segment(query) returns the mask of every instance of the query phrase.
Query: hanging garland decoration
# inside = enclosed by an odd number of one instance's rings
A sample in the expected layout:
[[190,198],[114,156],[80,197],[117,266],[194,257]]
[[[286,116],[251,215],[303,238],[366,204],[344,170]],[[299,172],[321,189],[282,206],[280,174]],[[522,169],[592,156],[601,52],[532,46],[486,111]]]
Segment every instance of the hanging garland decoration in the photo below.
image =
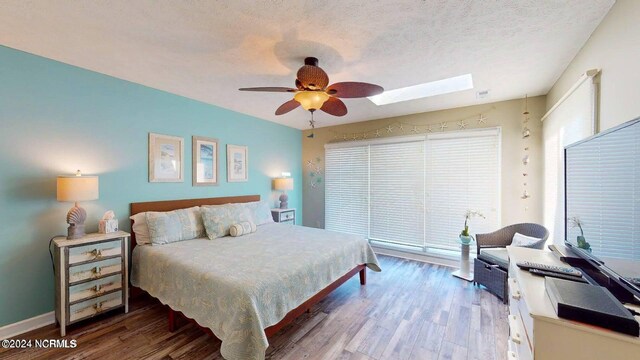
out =
[[[526,94],[525,99],[525,111],[523,112],[522,129],[522,144],[524,155],[522,160],[523,166],[522,177],[523,175],[523,193],[521,197],[522,200],[526,200],[531,197],[527,189],[528,170],[528,166],[530,162],[530,158],[529,151],[530,147],[529,143],[531,132],[528,126],[530,113],[528,111],[528,97]],[[528,207],[526,204],[524,210],[527,211]]]
[[363,132],[355,132],[346,133],[330,130],[328,131],[333,134],[333,142],[348,141],[353,141],[373,139],[385,136],[421,134],[428,134],[436,131],[459,130],[463,130],[471,128],[479,128],[486,127],[488,118],[486,114],[492,110],[489,110],[470,117],[463,118],[455,121],[447,121],[434,124],[417,124],[398,121],[388,124],[383,127],[377,128]]

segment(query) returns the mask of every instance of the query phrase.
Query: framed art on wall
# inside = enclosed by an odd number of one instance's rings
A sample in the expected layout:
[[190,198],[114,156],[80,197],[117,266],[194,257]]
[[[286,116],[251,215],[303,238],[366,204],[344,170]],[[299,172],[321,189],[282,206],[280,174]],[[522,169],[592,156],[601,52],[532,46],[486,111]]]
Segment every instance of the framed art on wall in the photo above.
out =
[[197,186],[218,185],[218,139],[194,136],[192,138],[192,156],[193,160],[192,177],[192,182],[193,186]]
[[244,182],[248,181],[248,147],[228,144],[227,147],[227,182]]
[[184,139],[180,137],[149,133],[149,182],[183,182],[183,169]]

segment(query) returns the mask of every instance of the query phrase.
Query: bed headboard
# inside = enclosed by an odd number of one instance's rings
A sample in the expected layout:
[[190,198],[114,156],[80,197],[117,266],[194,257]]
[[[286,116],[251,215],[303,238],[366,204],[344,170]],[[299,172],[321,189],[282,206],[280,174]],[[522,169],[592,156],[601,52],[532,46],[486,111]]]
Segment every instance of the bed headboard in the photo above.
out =
[[[130,216],[143,212],[152,211],[158,211],[162,212],[204,205],[219,205],[231,203],[243,203],[260,201],[260,195],[247,195],[243,196],[222,197],[214,198],[208,198],[192,199],[176,200],[160,201],[146,202],[130,203]],[[136,245],[135,239],[135,235],[132,230],[130,246],[132,250]]]

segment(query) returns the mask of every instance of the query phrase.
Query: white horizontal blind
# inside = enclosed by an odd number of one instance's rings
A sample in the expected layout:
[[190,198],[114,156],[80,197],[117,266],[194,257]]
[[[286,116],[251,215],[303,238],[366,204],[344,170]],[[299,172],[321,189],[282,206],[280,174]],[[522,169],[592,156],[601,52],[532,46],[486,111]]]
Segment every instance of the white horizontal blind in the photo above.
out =
[[325,154],[325,229],[330,230],[368,236],[369,222],[369,202],[368,198],[369,192],[369,155],[368,146],[358,146],[354,147],[327,148]]
[[[635,260],[640,259],[640,155],[640,123],[614,131],[604,136],[595,138],[566,150],[567,218],[578,217],[581,221],[585,239],[590,244],[593,254],[602,258],[609,258]],[[575,244],[577,236],[581,234],[579,228],[568,225],[567,230],[567,239]]]
[[416,141],[381,144],[371,144],[370,149],[370,239],[376,240],[424,247],[424,194],[425,188],[424,165],[424,140]]
[[426,202],[427,207],[426,220],[426,233],[425,246],[447,249],[459,249],[458,237],[464,226],[464,215],[468,209],[481,212],[487,219],[472,218],[469,224],[471,234],[490,232],[500,228],[500,129],[490,129],[488,130],[471,130],[454,133],[433,134],[427,137],[426,146],[426,179],[427,183]]
[[544,190],[543,213],[544,225],[550,232],[550,241],[561,245],[564,240],[564,218],[563,214],[565,197],[564,190],[564,147],[592,135],[594,131],[594,106],[597,94],[594,89],[593,79],[590,78],[577,86],[571,94],[547,116],[543,123],[544,180]]

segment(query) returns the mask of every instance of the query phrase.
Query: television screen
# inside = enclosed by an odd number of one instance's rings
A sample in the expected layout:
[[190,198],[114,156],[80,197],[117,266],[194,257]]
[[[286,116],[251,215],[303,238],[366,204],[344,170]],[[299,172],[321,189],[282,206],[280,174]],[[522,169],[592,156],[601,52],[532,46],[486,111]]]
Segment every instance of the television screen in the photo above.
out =
[[569,146],[565,150],[565,194],[566,198],[565,219],[565,242],[577,251],[581,256],[595,259],[601,262],[608,270],[633,283],[640,289],[640,118]]

